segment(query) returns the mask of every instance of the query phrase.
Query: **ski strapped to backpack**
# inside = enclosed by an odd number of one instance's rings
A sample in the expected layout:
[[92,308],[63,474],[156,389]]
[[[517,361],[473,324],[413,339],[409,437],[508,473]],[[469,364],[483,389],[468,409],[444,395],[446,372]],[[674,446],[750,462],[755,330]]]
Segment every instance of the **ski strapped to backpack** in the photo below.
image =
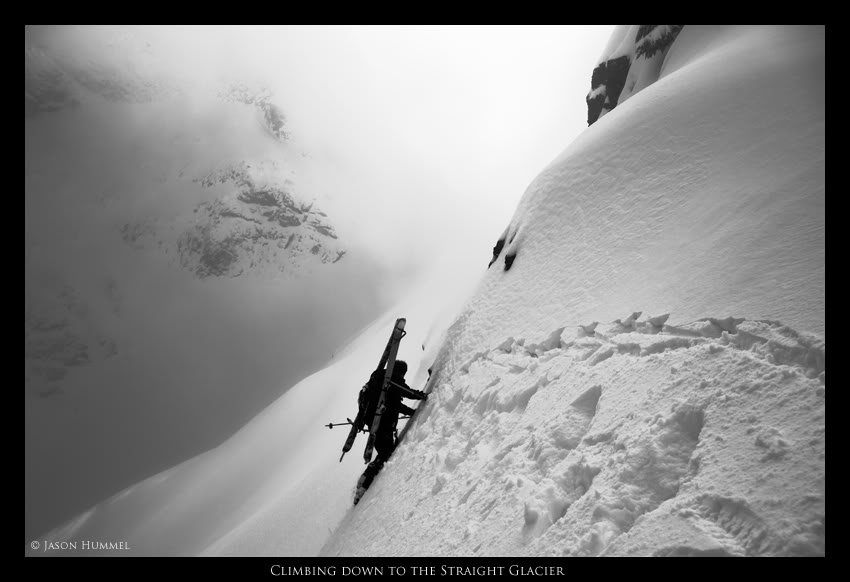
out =
[[[393,330],[377,367],[370,377],[370,381],[365,384],[361,390],[358,399],[358,413],[354,421],[344,444],[340,458],[340,463],[344,456],[351,448],[358,432],[368,429],[371,435],[367,444],[368,458],[367,463],[371,460],[372,450],[374,442],[374,435],[377,430],[373,417],[379,420],[380,416],[375,414],[383,404],[383,400],[394,365],[399,344],[402,337],[406,334],[404,330],[406,318],[397,318]],[[370,386],[373,390],[385,365],[387,369],[382,382],[380,395],[375,399],[374,394],[370,394]],[[373,412],[370,405],[370,401],[377,404]]]
[[385,403],[386,395],[392,383],[391,380],[395,364],[400,341],[406,334],[404,327],[406,320],[403,318],[398,319],[390,341],[390,350],[386,366],[383,383],[375,412],[371,421],[370,432],[364,452],[364,462],[368,464],[371,462],[374,447],[374,443],[379,429],[382,415],[385,410]]

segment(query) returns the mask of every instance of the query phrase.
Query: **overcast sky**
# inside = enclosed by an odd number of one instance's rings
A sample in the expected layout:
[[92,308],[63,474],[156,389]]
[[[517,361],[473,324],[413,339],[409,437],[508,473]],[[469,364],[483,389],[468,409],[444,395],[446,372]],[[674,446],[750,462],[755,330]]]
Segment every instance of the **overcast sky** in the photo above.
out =
[[[38,29],[32,34],[83,61],[108,62],[146,77],[165,78],[188,90],[187,109],[196,116],[216,106],[203,89],[226,78],[269,86],[287,115],[290,132],[318,165],[317,190],[334,199],[335,225],[355,243],[363,239],[373,252],[389,254],[392,260],[419,260],[441,253],[441,241],[456,257],[459,245],[470,250],[485,240],[491,247],[510,218],[523,191],[540,170],[586,128],[586,95],[590,88],[590,75],[612,32],[613,25],[594,26],[532,26],[354,27],[350,26],[184,27],[70,27]],[[357,218],[365,211],[397,219],[379,231],[361,228]],[[235,144],[217,143],[216,147],[239,147]],[[186,116],[182,108],[173,115]]]
[[[326,156],[373,187],[357,194],[357,202],[373,199],[403,216],[405,225],[391,233],[411,237],[410,246],[418,252],[434,252],[436,229],[455,255],[459,246],[494,244],[528,184],[586,125],[586,102],[591,73],[614,27],[610,26],[587,27],[319,27],[229,31],[240,60],[255,63],[270,79],[291,117],[292,129],[318,157]],[[229,43],[215,45],[225,53]]]

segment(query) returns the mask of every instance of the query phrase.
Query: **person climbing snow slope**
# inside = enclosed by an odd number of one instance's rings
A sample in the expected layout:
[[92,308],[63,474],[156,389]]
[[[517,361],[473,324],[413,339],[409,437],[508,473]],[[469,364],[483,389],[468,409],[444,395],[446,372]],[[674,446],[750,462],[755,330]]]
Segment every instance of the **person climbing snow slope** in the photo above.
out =
[[[385,408],[381,414],[380,425],[375,440],[375,448],[378,456],[371,462],[358,480],[354,503],[357,504],[396,447],[397,435],[397,425],[399,414],[413,415],[414,410],[402,403],[403,398],[418,400],[424,400],[428,398],[426,393],[412,389],[406,384],[404,379],[407,369],[407,363],[402,360],[397,360],[394,366],[390,385],[385,397],[384,404]],[[382,370],[380,374],[373,374],[373,378],[383,378]]]

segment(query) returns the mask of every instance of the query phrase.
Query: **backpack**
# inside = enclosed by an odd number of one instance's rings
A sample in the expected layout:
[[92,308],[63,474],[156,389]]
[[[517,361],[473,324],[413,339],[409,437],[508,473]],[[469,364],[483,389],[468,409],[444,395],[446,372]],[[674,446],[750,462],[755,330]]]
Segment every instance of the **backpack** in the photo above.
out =
[[358,404],[360,413],[361,427],[357,428],[364,430],[369,430],[376,410],[382,388],[384,378],[385,370],[380,369],[374,371],[371,375],[369,381],[362,387],[358,396]]

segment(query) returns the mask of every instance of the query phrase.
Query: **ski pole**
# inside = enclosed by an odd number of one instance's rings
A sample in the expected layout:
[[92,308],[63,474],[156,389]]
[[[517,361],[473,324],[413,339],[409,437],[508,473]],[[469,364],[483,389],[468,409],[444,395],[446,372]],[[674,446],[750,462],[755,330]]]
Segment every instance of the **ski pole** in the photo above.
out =
[[330,429],[331,429],[335,426],[349,425],[353,425],[354,424],[352,420],[348,418],[347,417],[347,422],[339,423],[329,423],[328,425],[324,425],[322,426],[326,426]]
[[[347,418],[348,422],[336,423],[330,423],[327,425],[322,425],[331,429],[335,426],[350,425],[354,424],[352,420]],[[404,420],[402,419],[407,419],[412,418],[409,416],[400,416],[399,419]]]

